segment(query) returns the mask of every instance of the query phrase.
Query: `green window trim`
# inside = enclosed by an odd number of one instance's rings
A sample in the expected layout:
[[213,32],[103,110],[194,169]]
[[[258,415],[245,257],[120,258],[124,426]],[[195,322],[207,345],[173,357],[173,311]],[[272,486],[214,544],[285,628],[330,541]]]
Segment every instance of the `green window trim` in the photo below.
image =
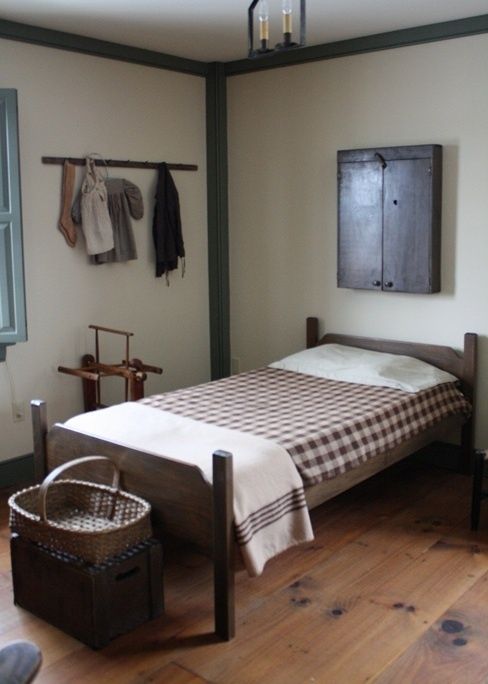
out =
[[0,89],[0,362],[5,360],[7,346],[27,340],[23,256],[22,227],[17,112],[17,91],[13,89]]

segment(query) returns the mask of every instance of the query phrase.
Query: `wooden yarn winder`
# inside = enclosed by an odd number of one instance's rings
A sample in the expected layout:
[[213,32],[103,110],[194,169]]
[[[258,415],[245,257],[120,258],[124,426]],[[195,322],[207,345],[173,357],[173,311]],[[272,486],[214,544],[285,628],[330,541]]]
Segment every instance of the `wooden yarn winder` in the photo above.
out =
[[[162,374],[162,368],[145,364],[140,359],[134,358],[129,360],[129,340],[135,333],[89,324],[89,328],[95,330],[95,357],[91,354],[85,354],[82,358],[82,368],[70,368],[59,366],[57,371],[82,378],[84,406],[85,412],[91,411],[105,407],[101,402],[100,382],[103,377],[116,376],[124,378],[125,382],[125,401],[135,401],[144,397],[144,384],[148,372]],[[119,364],[105,364],[100,362],[99,331],[125,336],[126,340],[126,358]]]

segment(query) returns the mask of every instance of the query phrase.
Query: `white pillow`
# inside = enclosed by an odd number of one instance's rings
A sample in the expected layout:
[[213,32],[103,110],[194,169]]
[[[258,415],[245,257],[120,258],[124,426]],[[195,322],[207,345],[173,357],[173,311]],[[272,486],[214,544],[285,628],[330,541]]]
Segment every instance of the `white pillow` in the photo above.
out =
[[340,381],[402,389],[408,392],[415,392],[448,382],[454,382],[458,380],[455,376],[420,360],[411,357],[372,351],[336,344],[325,344],[291,355],[269,365],[270,367],[287,370]]

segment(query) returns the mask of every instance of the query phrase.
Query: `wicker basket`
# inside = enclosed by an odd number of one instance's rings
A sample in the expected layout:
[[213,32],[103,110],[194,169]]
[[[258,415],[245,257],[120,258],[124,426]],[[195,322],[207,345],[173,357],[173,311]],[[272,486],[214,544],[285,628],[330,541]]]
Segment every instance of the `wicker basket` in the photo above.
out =
[[[31,541],[42,544],[49,548],[78,557],[89,563],[98,564],[151,537],[150,505],[142,499],[119,489],[120,473],[114,462],[102,456],[89,456],[70,461],[53,470],[41,484],[18,492],[9,498],[11,531]],[[78,480],[66,480],[54,481],[61,473],[78,464],[99,460],[108,461],[115,469],[112,487]]]

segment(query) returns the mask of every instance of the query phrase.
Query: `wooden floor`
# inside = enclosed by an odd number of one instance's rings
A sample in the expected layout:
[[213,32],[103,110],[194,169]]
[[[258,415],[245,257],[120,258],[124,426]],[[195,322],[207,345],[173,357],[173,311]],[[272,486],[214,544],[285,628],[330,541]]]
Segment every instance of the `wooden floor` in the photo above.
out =
[[113,641],[108,648],[95,652],[12,604],[6,497],[0,495],[0,645],[21,637],[35,641],[43,651],[44,662],[36,683],[138,683],[201,684],[206,682],[232,684],[354,684],[359,682],[437,684],[487,684],[488,676],[488,501],[482,516],[481,533],[468,532],[470,479],[437,469],[406,469],[387,472],[313,511],[315,542],[288,552],[269,563],[263,576],[253,580],[240,573],[237,578],[238,636],[230,643],[217,643],[212,634],[211,568],[207,561],[196,556],[180,554],[168,560],[166,574],[167,615]]

